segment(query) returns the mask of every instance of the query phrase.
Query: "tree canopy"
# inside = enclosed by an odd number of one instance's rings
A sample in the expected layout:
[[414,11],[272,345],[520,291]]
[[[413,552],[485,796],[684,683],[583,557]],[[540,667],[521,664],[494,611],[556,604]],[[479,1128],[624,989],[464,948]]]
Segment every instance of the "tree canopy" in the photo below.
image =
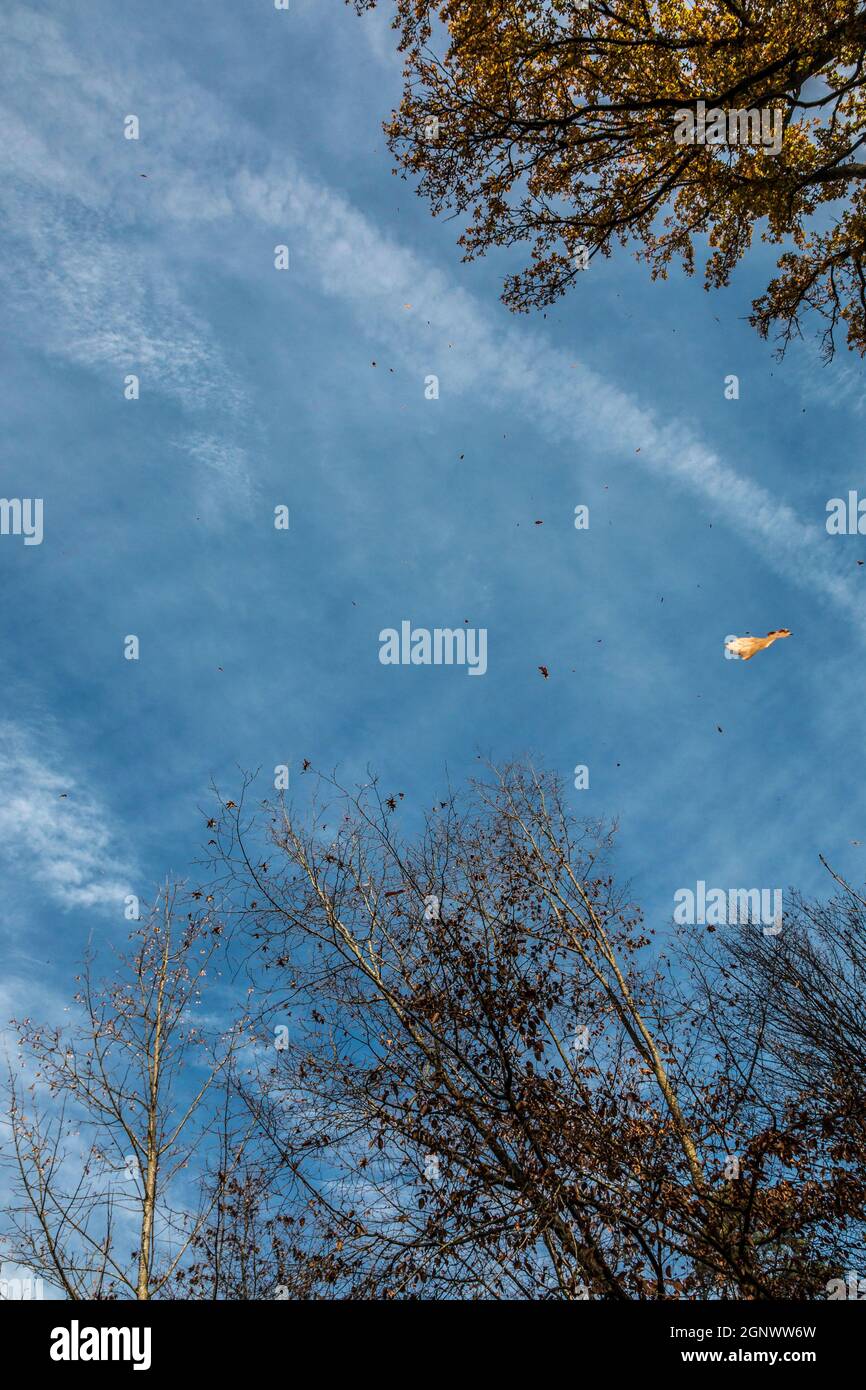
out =
[[[450,211],[464,220],[460,242],[469,260],[497,246],[527,245],[528,264],[505,281],[504,302],[518,311],[551,304],[566,292],[594,255],[610,256],[614,244],[631,245],[656,277],[664,277],[675,259],[691,274],[706,245],[705,287],[724,287],[756,237],[780,247],[776,274],[751,307],[750,321],[764,337],[777,338],[782,353],[806,317],[816,317],[828,359],[844,336],[850,349],[866,353],[866,276],[864,272],[864,60],[866,13],[852,0],[397,0],[394,22],[406,62],[403,100],[387,126],[389,142],[405,175],[415,177],[434,214]],[[695,116],[694,138],[687,138],[682,112]],[[354,0],[358,10],[372,9],[377,0]]]
[[[304,805],[253,801],[252,779],[209,818],[207,885],[184,898],[185,920],[172,898],[141,928],[104,987],[82,980],[82,1027],[69,1033],[24,1020],[0,1145],[12,1196],[0,1218],[0,1248],[75,1299],[493,1299],[647,1301],[732,1297],[767,1300],[843,1298],[863,1245],[866,1204],[866,992],[866,898],[833,873],[840,891],[825,903],[789,895],[779,930],[767,934],[756,921],[683,927],[660,947],[613,870],[614,827],[578,820],[558,779],[522,763],[494,769],[424,812],[372,780],[354,792],[313,773]],[[195,1009],[208,963],[221,964],[216,1028]]]
[[242,796],[215,828],[216,898],[231,903],[237,946],[246,941],[264,1032],[272,1040],[248,1100],[263,1122],[262,1166],[273,1171],[269,1197],[287,1217],[279,1280],[290,1297],[599,1299],[822,1298],[851,1267],[863,1233],[862,968],[866,953],[864,902],[850,888],[826,905],[791,899],[781,933],[767,936],[756,925],[685,930],[662,952],[611,869],[612,827],[577,821],[556,778],[515,763],[442,800],[420,820],[374,782],[352,794],[329,778],[319,778],[305,814],[283,802],[257,815]]

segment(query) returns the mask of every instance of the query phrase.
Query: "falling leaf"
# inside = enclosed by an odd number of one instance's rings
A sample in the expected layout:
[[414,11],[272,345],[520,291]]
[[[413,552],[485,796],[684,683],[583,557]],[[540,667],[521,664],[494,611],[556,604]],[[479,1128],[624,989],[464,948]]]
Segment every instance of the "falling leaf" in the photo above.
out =
[[788,638],[792,633],[787,629],[778,629],[770,632],[764,637],[759,638],[750,636],[744,637],[735,637],[725,643],[725,650],[731,652],[745,661],[750,660],[757,652],[765,649],[781,638]]

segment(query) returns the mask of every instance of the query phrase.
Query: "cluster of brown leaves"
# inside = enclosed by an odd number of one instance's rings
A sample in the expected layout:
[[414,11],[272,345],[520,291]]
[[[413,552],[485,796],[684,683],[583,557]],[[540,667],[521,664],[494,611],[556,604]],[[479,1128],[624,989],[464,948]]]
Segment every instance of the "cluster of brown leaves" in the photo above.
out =
[[[840,326],[851,348],[866,352],[866,164],[858,157],[864,134],[866,15],[856,0],[587,0],[397,0],[395,22],[405,60],[404,98],[386,129],[400,168],[415,179],[435,214],[449,209],[465,221],[461,241],[468,260],[495,247],[529,243],[530,265],[507,280],[504,298],[515,310],[550,304],[581,277],[579,250],[608,257],[613,243],[635,243],[655,276],[665,276],[673,257],[693,271],[696,238],[709,241],[706,286],[725,286],[759,227],[762,239],[784,246],[777,275],[753,305],[751,320],[763,336],[778,331],[782,347],[799,331],[803,312],[814,311],[823,322],[825,353],[832,356]],[[674,141],[675,113],[701,101],[710,109],[776,111],[785,125],[780,153],[772,154],[757,144],[679,144]],[[359,10],[373,8],[369,0],[354,0]]]

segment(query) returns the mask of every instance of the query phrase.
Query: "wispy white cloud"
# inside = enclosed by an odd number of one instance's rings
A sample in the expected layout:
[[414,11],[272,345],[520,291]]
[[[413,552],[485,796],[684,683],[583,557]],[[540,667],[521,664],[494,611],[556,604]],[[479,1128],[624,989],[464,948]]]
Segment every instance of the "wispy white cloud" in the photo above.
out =
[[[140,375],[143,391],[162,393],[192,412],[219,408],[231,417],[247,407],[246,392],[228,366],[205,321],[186,306],[160,260],[133,246],[112,244],[93,215],[80,208],[73,219],[44,208],[41,198],[29,226],[20,217],[14,231],[27,237],[26,276],[9,266],[7,272],[11,306],[18,309],[18,330],[44,350],[71,363],[109,374],[119,394],[125,372]],[[34,302],[50,307],[50,334],[41,315],[32,316]]]
[[206,520],[216,527],[228,525],[238,510],[248,515],[252,508],[252,499],[256,491],[250,475],[250,463],[247,451],[241,447],[216,436],[196,433],[183,436],[172,441],[173,445],[195,460],[208,475],[208,485],[202,489],[202,497],[198,504]]
[[785,361],[786,367],[804,400],[835,408],[843,408],[858,416],[866,412],[866,397],[863,390],[863,364],[857,359],[857,366],[852,366],[843,356],[845,350],[843,345],[831,363],[823,363],[815,343],[807,342],[788,349]]
[[[231,217],[267,227],[263,256],[277,241],[291,241],[293,274],[351,307],[359,329],[375,341],[386,339],[408,369],[441,376],[443,391],[480,394],[488,403],[518,408],[549,440],[577,444],[583,453],[619,460],[624,467],[649,469],[661,480],[691,492],[712,518],[728,525],[778,576],[835,606],[866,636],[866,613],[840,550],[829,547],[821,520],[804,522],[785,501],[735,467],[685,420],[660,419],[656,411],[585,362],[576,364],[523,321],[503,327],[493,312],[379,228],[341,196],[306,176],[289,154],[274,158],[254,129],[223,112],[211,96],[173,64],[158,73],[163,109],[182,114],[150,134],[147,149],[159,176],[142,217],[151,225],[214,226]],[[245,412],[247,390],[232,377],[206,325],[181,303],[164,258],[144,290],[140,268],[130,275],[128,251],[113,244],[105,191],[129,184],[130,171],[117,139],[104,144],[99,180],[85,160],[81,188],[100,185],[85,216],[99,221],[93,240],[52,230],[48,245],[58,247],[58,269],[48,274],[61,315],[56,350],[93,365],[143,362],[152,381],[191,409],[219,410],[218,401],[229,402],[227,417]],[[73,54],[56,25],[44,34],[20,16],[11,25],[16,42],[52,69],[77,103],[76,83],[87,82],[88,105],[80,120],[117,125],[123,94],[134,86],[128,71],[102,72],[96,85],[87,66]],[[243,447],[212,425],[194,431],[183,447],[210,479],[248,494],[252,486]],[[51,140],[27,128],[32,178],[41,191],[67,192]],[[199,172],[225,168],[223,182]],[[16,224],[24,227],[28,214],[19,207]],[[68,160],[84,159],[66,144]]]
[[305,178],[297,169],[282,168],[262,175],[239,174],[236,184],[239,205],[275,229],[283,229],[300,241],[301,273],[312,274],[325,292],[350,303],[361,330],[378,339],[385,334],[417,372],[441,374],[443,390],[478,393],[487,403],[520,408],[549,439],[574,443],[600,456],[620,459],[625,467],[644,468],[699,497],[709,515],[729,524],[780,577],[830,602],[855,621],[862,636],[866,636],[866,610],[840,552],[829,547],[822,522],[803,522],[786,502],[730,465],[684,421],[659,419],[657,413],[591,367],[551,347],[542,334],[523,325],[502,328],[485,309],[443,275],[383,233],[341,197]]
[[66,760],[41,737],[38,741],[30,732],[11,722],[0,723],[0,781],[5,789],[0,808],[0,837],[6,859],[33,888],[64,908],[100,908],[117,913],[123,910],[125,896],[135,891],[130,885],[133,871],[117,845],[107,809],[69,769]]
[[[154,148],[142,158],[139,146],[122,138],[122,120],[141,81],[132,70],[96,69],[72,50],[58,22],[13,8],[0,18],[0,36],[19,78],[0,114],[8,138],[0,148],[0,196],[5,214],[6,251],[0,266],[0,278],[9,318],[21,340],[54,357],[100,374],[120,394],[125,373],[139,375],[142,393],[161,395],[178,404],[190,419],[190,433],[182,448],[197,469],[201,509],[214,524],[221,524],[220,509],[208,506],[217,472],[221,491],[247,507],[256,491],[240,440],[256,432],[248,394],[209,322],[188,303],[160,242],[155,224],[137,216],[148,185],[138,179]],[[170,156],[160,161],[161,187],[156,199],[163,224],[223,217],[233,209],[219,190],[203,190],[195,165],[195,140],[188,137],[176,161]],[[186,98],[177,73],[175,114],[186,109]],[[216,425],[220,433],[219,449],[201,443]]]

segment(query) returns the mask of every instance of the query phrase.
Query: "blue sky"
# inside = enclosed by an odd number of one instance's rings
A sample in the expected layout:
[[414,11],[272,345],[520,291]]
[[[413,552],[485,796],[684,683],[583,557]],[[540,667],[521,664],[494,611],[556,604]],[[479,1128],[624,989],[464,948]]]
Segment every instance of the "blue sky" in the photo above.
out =
[[[728,291],[711,295],[678,273],[654,285],[626,251],[590,265],[573,294],[544,317],[510,316],[497,297],[517,252],[462,265],[453,223],[433,221],[409,184],[394,177],[379,126],[400,93],[387,9],[361,20],[336,0],[292,0],[288,13],[263,0],[127,7],[91,0],[84,6],[7,6],[0,27],[11,82],[3,99],[3,496],[44,498],[44,543],[1,536],[3,703],[0,737],[4,1013],[53,1013],[67,993],[86,939],[123,940],[123,894],[148,898],[166,873],[196,876],[212,779],[230,796],[244,770],[288,764],[301,802],[300,759],[354,782],[375,768],[386,790],[404,790],[407,824],[442,788],[477,771],[477,757],[531,754],[566,778],[586,763],[591,788],[573,794],[577,812],[620,819],[619,866],[655,927],[664,930],[682,885],[828,888],[817,853],[859,882],[866,852],[863,738],[866,538],[826,535],[826,500],[862,485],[863,369],[845,355],[826,369],[807,345],[779,365],[744,320],[752,297],[764,287],[774,256],[759,245]],[[406,619],[418,626],[487,628],[488,671],[380,665],[378,632]],[[725,637],[787,626],[794,636],[748,664],[723,659]],[[126,374],[140,376],[140,400],[123,399]],[[290,270],[274,270],[275,245],[290,247]],[[125,635],[139,636],[140,660],[123,659]],[[273,529],[276,505],[290,507],[290,530]],[[724,400],[726,374],[739,376],[740,400]],[[573,528],[575,505],[590,507],[589,530]],[[139,117],[140,140],[123,139],[126,115]],[[440,378],[439,400],[424,399],[427,374]]]

